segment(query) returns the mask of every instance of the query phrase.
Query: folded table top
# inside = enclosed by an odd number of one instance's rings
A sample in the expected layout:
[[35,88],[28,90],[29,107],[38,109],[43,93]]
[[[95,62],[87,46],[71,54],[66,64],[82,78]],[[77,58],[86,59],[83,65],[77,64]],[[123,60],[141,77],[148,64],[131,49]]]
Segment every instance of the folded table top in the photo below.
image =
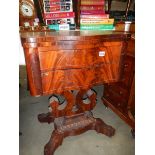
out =
[[21,33],[21,39],[25,42],[30,42],[49,41],[54,39],[59,40],[76,40],[80,39],[81,40],[98,39],[121,39],[121,40],[130,38],[131,34],[129,32],[119,31],[83,31],[78,30],[76,31],[64,31],[46,32],[25,32]]

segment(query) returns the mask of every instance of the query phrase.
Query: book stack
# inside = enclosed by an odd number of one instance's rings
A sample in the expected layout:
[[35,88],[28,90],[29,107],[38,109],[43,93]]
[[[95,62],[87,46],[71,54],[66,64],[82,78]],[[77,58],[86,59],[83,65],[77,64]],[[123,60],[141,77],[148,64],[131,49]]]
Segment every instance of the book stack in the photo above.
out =
[[75,22],[74,17],[75,19],[75,13],[73,11],[72,0],[43,0],[44,13],[44,17],[46,25],[51,29],[60,30],[75,30]]
[[114,28],[114,18],[109,18],[109,14],[106,14],[105,11],[105,0],[81,0],[81,4],[80,8],[81,12],[80,17],[80,29],[83,30],[113,30]]

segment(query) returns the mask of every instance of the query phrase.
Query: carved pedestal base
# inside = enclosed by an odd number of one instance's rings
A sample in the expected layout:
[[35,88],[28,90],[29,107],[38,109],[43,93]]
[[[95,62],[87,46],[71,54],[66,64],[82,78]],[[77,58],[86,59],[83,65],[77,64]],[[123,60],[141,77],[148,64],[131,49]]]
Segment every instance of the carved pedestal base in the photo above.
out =
[[[99,118],[94,118],[91,112],[90,111],[95,107],[96,103],[96,93],[90,89],[88,90],[81,90],[77,93],[76,98],[72,93],[72,92],[67,91],[62,93],[66,100],[63,104],[60,104],[59,101],[56,96],[52,96],[50,99],[50,106],[51,112],[50,112],[46,114],[42,114],[38,115],[38,119],[41,123],[45,122],[49,123],[54,122],[54,130],[49,141],[45,146],[44,151],[44,155],[53,155],[56,149],[62,144],[63,140],[65,137],[78,135],[85,132],[89,130],[96,130],[97,133],[101,133],[106,135],[110,137],[114,135],[115,131],[115,129],[110,126],[106,124]],[[85,100],[84,96],[86,96]]]
[[105,135],[110,137],[114,135],[115,131],[115,129],[110,126],[106,124],[99,118],[95,118],[89,113],[83,113],[76,116],[68,117],[69,118],[65,117],[55,119],[54,124],[55,128],[48,143],[45,146],[44,151],[44,155],[53,155],[56,149],[62,144],[63,140],[65,137],[78,135],[85,132],[89,130],[96,130],[97,133],[100,133],[105,134]]

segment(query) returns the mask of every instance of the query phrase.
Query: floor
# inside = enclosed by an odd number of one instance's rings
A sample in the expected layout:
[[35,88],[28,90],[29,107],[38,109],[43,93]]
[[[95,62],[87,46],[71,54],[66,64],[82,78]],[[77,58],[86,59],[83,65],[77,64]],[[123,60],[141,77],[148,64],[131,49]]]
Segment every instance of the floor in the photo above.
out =
[[[130,132],[131,128],[124,122],[113,112],[109,109],[106,109],[101,100],[101,98],[103,91],[103,85],[94,87],[98,94],[97,97],[97,104],[93,111],[95,117],[98,117],[104,120],[108,124],[112,126],[116,129],[116,134],[111,138],[108,137],[102,134],[98,134],[94,131],[89,131],[82,134],[78,136],[68,137],[64,140],[62,145],[55,151],[55,155],[135,155],[135,141],[132,137]],[[20,94],[19,116],[20,116],[19,123],[19,129],[22,134],[19,138],[20,142],[19,149],[19,155],[43,155],[44,145],[47,143],[54,128],[53,124],[40,123],[37,119],[37,115],[42,112],[46,113],[48,110],[48,96],[40,97],[31,97],[27,88],[26,74],[25,67],[20,67],[20,83],[21,85],[19,94]]]

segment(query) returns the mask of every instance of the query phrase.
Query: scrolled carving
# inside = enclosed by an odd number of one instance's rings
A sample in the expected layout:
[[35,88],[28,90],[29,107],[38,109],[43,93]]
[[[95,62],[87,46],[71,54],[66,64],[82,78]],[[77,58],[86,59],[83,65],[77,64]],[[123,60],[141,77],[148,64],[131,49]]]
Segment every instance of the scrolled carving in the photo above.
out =
[[[96,103],[96,94],[93,90],[89,89],[90,90],[81,90],[77,93],[76,98],[73,93],[69,91],[66,91],[60,94],[60,95],[64,96],[65,100],[61,105],[59,99],[54,94],[49,100],[49,109],[52,114],[55,118],[65,116],[71,116],[75,114],[78,114],[83,112],[92,110],[95,107]],[[84,94],[85,95],[87,96],[86,99],[83,99]],[[88,101],[90,102],[85,102]]]
[[[91,89],[87,90],[80,90],[77,95],[76,97],[76,101],[77,105],[81,112],[89,111],[93,109],[95,107],[96,103],[96,95],[95,91],[94,91]],[[87,97],[84,101],[83,99],[83,96],[86,94]],[[86,99],[89,100],[89,103],[88,103],[84,102],[87,100]]]
[[69,116],[74,114],[74,112],[72,110],[74,103],[74,95],[69,91],[64,91],[66,92],[62,92],[60,95],[64,96],[65,100],[65,102],[60,105],[60,102],[56,99],[53,97],[53,99],[51,99],[49,105],[51,109],[52,114],[55,118],[64,116],[68,115]]

